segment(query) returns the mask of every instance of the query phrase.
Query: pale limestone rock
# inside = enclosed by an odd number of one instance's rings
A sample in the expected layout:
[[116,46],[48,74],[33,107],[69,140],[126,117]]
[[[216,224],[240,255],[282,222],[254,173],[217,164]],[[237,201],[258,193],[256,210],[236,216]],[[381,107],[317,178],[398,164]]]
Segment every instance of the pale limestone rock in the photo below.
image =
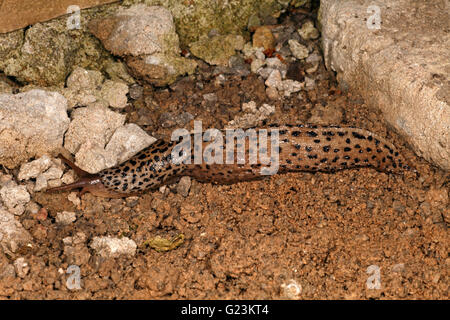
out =
[[25,206],[30,200],[30,195],[27,190],[26,186],[22,185],[17,185],[17,183],[11,180],[5,182],[0,185],[0,199],[4,204],[8,210],[12,213],[16,215],[21,215],[25,210]]
[[63,136],[69,125],[69,119],[67,115],[67,101],[60,93],[34,89],[23,93],[15,94],[0,94],[0,163],[10,168],[15,167],[27,160],[33,157],[39,157],[45,154],[50,153],[61,147],[63,140]]
[[321,2],[322,45],[327,68],[336,71],[338,80],[343,86],[353,90],[366,99],[368,105],[381,110],[386,120],[409,144],[417,154],[446,170],[450,170],[450,85],[448,81],[450,54],[450,35],[440,22],[448,21],[448,11],[435,3],[406,0],[393,0],[377,2],[376,5],[380,13],[378,27],[374,8],[370,9],[374,1],[366,0],[351,0],[347,1],[325,0]]
[[13,214],[10,213],[0,206],[0,245],[5,252],[16,252],[21,246],[30,244],[32,237],[22,226],[15,218]]
[[56,223],[63,225],[68,225],[75,221],[76,220],[76,216],[75,212],[64,211],[62,212],[58,212],[55,219]]
[[289,47],[294,57],[295,56],[299,60],[307,58],[309,54],[308,48],[305,46],[301,44],[296,40],[292,39],[291,39],[288,41]]
[[94,249],[99,255],[105,258],[113,258],[121,256],[134,256],[136,252],[137,247],[136,243],[132,240],[126,237],[119,238],[115,238],[108,236],[103,237],[94,237],[92,243],[91,241],[90,247]]

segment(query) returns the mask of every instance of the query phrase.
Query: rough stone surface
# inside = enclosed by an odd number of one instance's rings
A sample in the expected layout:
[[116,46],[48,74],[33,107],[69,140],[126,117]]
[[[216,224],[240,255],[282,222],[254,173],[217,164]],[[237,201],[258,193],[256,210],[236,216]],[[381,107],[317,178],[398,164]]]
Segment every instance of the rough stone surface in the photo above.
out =
[[196,67],[195,61],[180,56],[179,41],[170,11],[163,7],[138,4],[125,9],[121,8],[114,15],[90,21],[89,27],[92,33],[101,40],[106,49],[117,55],[124,57],[131,74],[148,82],[155,85],[164,85],[172,83],[179,75],[193,72]]
[[20,81],[33,83],[42,86],[62,85],[70,72],[75,65],[101,70],[107,61],[112,59],[111,55],[102,47],[101,43],[86,30],[87,23],[91,18],[101,16],[113,10],[117,5],[113,4],[91,9],[83,10],[81,16],[80,29],[67,29],[67,15],[47,22],[37,23],[26,29],[6,34],[0,34],[0,68],[6,75],[15,77]]
[[255,32],[253,35],[252,39],[252,43],[253,47],[258,48],[264,48],[264,50],[273,49],[275,45],[275,39],[271,31],[270,27],[266,26],[261,26],[257,28],[256,28]]
[[309,21],[306,21],[298,31],[299,35],[305,40],[317,39],[320,35],[318,30],[314,27],[314,23],[312,21],[308,20]]
[[298,81],[287,79],[288,80],[283,80],[282,85],[284,91],[284,95],[288,97],[291,94],[300,91],[303,87],[304,85],[305,84]]
[[265,85],[269,87],[275,88],[279,90],[282,90],[283,88],[282,77],[280,71],[275,69],[275,70],[272,71],[269,76],[265,82]]
[[307,58],[309,53],[307,47],[301,44],[296,40],[292,39],[291,39],[287,42],[289,43],[289,47],[293,55],[298,59],[303,59]]
[[50,179],[52,186],[56,186],[54,180],[62,177],[63,171],[61,167],[61,159],[52,160],[48,155],[43,155],[41,158],[22,164],[19,171],[18,178],[20,180],[28,180],[32,178],[36,179],[34,186],[34,191],[40,191],[48,187]]
[[68,225],[75,221],[76,220],[76,216],[75,212],[64,211],[62,212],[58,212],[55,219],[56,223],[63,225]]
[[8,210],[12,213],[16,215],[21,215],[25,210],[25,206],[30,200],[30,195],[27,190],[26,186],[22,185],[18,185],[15,181],[11,180],[7,180],[0,183],[0,198]]
[[35,178],[46,170],[52,165],[52,161],[48,155],[43,155],[43,156],[35,160],[22,164],[19,171],[18,178],[20,180],[27,180],[31,178]]
[[90,106],[92,107],[78,108],[73,112],[73,120],[70,125],[65,137],[65,148],[75,155],[76,164],[81,168],[89,172],[94,173],[106,168],[114,166],[126,160],[156,140],[147,134],[138,126],[134,124],[128,124],[124,125],[125,116],[104,107]]
[[104,81],[104,77],[99,71],[91,70],[86,70],[77,66],[67,79],[67,87],[60,90],[63,95],[68,99],[68,110],[78,106],[104,105],[105,107],[110,106],[114,108],[124,108],[127,104],[128,85],[121,80],[117,81],[109,80]]
[[108,80],[102,84],[101,94],[102,98],[106,100],[111,107],[116,108],[124,108],[127,104],[127,94],[129,90],[127,84]]
[[136,252],[137,247],[136,243],[132,240],[126,237],[120,238],[115,238],[107,236],[105,237],[94,237],[90,245],[99,255],[105,258],[113,258],[121,256],[133,256]]
[[169,55],[161,53],[156,53],[152,55],[145,55],[137,57],[128,57],[125,59],[130,73],[135,77],[156,86],[164,86],[172,83],[176,80],[178,76],[185,74],[192,74],[198,65],[194,60],[185,58],[178,55]]
[[139,3],[144,3],[148,5],[161,5],[167,7],[173,14],[177,30],[183,45],[187,45],[198,40],[201,36],[208,35],[213,29],[219,34],[239,34],[244,35],[249,21],[249,17],[257,15],[261,20],[279,14],[289,5],[289,1],[279,0],[233,0],[221,1],[201,0],[191,1],[169,0],[124,0],[122,4],[127,5]]
[[59,93],[35,89],[27,92],[16,94],[4,94],[0,95],[0,164],[13,168],[32,157],[38,157],[46,153],[51,153],[62,145],[64,132],[68,129],[69,119],[67,115],[67,100]]
[[88,142],[93,145],[98,145],[104,148],[117,128],[121,127],[124,123],[126,117],[107,108],[92,106],[93,107],[77,108],[72,114],[73,119],[65,136],[65,142],[64,147],[72,153],[77,153],[82,145]]
[[149,7],[142,4],[138,4],[126,9],[121,8],[112,16],[97,20],[91,21],[89,27],[96,37],[100,39],[107,50],[116,55],[123,56],[130,55],[134,56],[145,55],[149,55],[160,52],[167,52],[176,50],[178,46],[178,37],[175,32],[175,27],[171,13],[167,9],[157,6],[153,6]]
[[13,214],[10,213],[0,206],[0,245],[5,252],[15,252],[22,246],[31,243],[31,236],[22,226],[15,218]]
[[257,125],[261,121],[267,119],[271,114],[275,112],[275,107],[268,104],[264,104],[258,108],[256,108],[256,104],[252,101],[243,105],[243,111],[245,108],[246,113],[244,115],[235,117],[235,119],[231,120],[226,127],[231,129],[234,128],[248,128]]
[[192,54],[202,59],[208,63],[212,65],[221,65],[223,66],[228,65],[229,58],[234,55],[236,50],[241,50],[244,45],[244,40],[242,36],[238,35],[218,35],[211,38],[207,37],[202,37],[199,41],[195,42],[190,45],[190,49]]
[[448,78],[450,70],[450,34],[442,22],[448,22],[448,8],[443,0],[434,2],[403,0],[377,2],[381,20],[378,30],[373,23],[374,12],[369,10],[373,2],[368,0],[360,1],[353,0],[349,1],[326,0],[321,2],[320,17],[322,28],[322,40],[326,65],[338,73],[338,79],[342,85],[358,92],[369,104],[378,108],[382,111],[387,122],[406,138],[417,154],[446,170],[450,170],[450,84]]
[[131,123],[117,129],[114,133],[110,140],[105,149],[106,154],[110,155],[110,162],[107,163],[108,166],[113,166],[125,161],[132,157],[132,156],[152,143],[157,140],[156,139],[148,135],[145,131],[135,124]]
[[177,185],[176,189],[178,194],[183,195],[181,196],[186,197],[189,195],[189,191],[191,186],[191,179],[189,176],[185,176],[183,177],[182,177]]

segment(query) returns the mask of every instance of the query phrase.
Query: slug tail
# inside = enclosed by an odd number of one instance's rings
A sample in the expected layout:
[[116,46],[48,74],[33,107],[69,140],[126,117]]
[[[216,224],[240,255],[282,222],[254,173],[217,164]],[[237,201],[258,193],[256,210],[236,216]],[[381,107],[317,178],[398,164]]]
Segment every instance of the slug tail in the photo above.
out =
[[92,177],[84,177],[73,183],[51,188],[46,190],[48,192],[66,191],[75,189],[80,188],[84,188],[100,183],[99,177],[95,175],[92,175]]
[[96,185],[101,184],[100,177],[96,174],[92,174],[83,170],[77,166],[71,161],[66,158],[61,154],[57,156],[66,164],[75,171],[79,179],[73,183],[47,189],[46,191],[49,192],[67,191],[79,188],[83,188],[83,190],[87,190],[91,189]]

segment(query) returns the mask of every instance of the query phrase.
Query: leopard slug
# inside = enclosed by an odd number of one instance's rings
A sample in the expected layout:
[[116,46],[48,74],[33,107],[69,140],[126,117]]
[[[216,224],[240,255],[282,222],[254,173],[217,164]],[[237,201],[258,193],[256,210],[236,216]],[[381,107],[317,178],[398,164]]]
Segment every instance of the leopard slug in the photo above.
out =
[[[249,154],[250,138],[245,141],[244,148],[247,161],[238,163],[237,158],[238,143],[232,150],[237,159],[232,163],[191,163],[175,161],[172,152],[180,140],[167,142],[163,140],[158,140],[129,159],[117,166],[103,170],[96,174],[90,174],[78,168],[71,162],[63,158],[76,172],[81,178],[74,183],[49,189],[48,191],[70,190],[76,188],[83,188],[82,193],[90,192],[98,196],[111,197],[124,197],[138,194],[147,190],[154,190],[163,185],[171,183],[183,176],[190,176],[202,182],[209,182],[221,184],[228,184],[261,178],[261,169],[264,165],[260,159],[253,163],[249,161]],[[268,125],[267,132],[276,129],[279,143],[278,173],[284,173],[293,171],[332,172],[345,169],[361,167],[372,167],[379,171],[390,173],[400,173],[411,169],[396,147],[391,143],[369,131],[353,127],[341,126],[294,125]],[[229,150],[221,147],[222,157]],[[200,152],[204,152],[206,147],[203,142]],[[197,153],[199,148],[192,144],[193,149]]]

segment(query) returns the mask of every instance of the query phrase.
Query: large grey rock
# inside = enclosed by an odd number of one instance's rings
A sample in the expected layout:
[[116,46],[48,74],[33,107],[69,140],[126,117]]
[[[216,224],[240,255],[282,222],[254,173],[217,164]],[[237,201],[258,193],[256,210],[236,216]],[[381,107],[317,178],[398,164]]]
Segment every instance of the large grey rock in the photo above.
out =
[[[417,154],[446,170],[450,170],[450,83],[448,78],[450,71],[450,42],[448,5],[441,1],[387,0],[382,2],[369,0],[321,0],[320,17],[322,28],[322,39],[326,65],[337,72],[339,81],[360,94],[371,105],[381,109],[387,122],[406,138]],[[378,8],[380,21],[379,29],[373,28],[374,24],[376,28]]]
[[126,9],[121,8],[112,16],[97,20],[93,20],[90,24],[90,29],[102,42],[106,49],[116,55],[122,56],[127,55],[138,56],[144,54],[153,54],[159,52],[176,51],[179,45],[178,38],[175,31],[175,27],[171,13],[163,7],[142,5],[138,4]]
[[63,136],[69,125],[69,119],[67,115],[67,100],[59,93],[35,89],[24,93],[16,94],[0,94],[0,164],[13,168],[32,157],[37,157],[53,151],[62,146]]
[[197,64],[192,60],[180,56],[179,40],[170,11],[162,7],[137,4],[125,9],[118,10],[114,15],[90,21],[89,27],[92,33],[101,40],[106,49],[117,55],[125,57],[131,74],[155,85],[164,85],[173,82],[180,75],[193,72]]
[[73,119],[65,136],[65,148],[75,155],[76,164],[81,168],[91,173],[95,173],[101,170],[118,164],[126,160],[156,140],[135,124],[128,124],[124,125],[125,119],[124,115],[113,111],[106,107],[93,105],[88,107],[75,109],[72,114]]

